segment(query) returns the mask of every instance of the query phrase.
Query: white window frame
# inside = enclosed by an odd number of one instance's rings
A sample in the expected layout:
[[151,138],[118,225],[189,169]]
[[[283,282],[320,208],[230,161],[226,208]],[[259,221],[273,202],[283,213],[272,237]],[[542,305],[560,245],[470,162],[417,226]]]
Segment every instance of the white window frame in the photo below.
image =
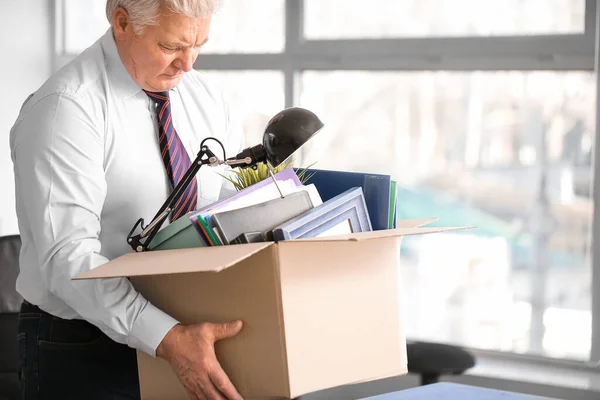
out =
[[[600,78],[598,61],[595,57],[599,52],[597,29],[600,24],[600,9],[597,5],[597,0],[585,0],[585,28],[582,34],[433,38],[342,39],[336,40],[305,40],[303,32],[304,0],[285,0],[285,46],[280,54],[201,54],[194,65],[197,69],[216,70],[270,70],[283,71],[285,78],[285,107],[298,104],[298,77],[302,71],[308,70],[465,71],[488,71],[507,70],[530,71],[596,71],[597,98],[600,98]],[[596,370],[600,365],[600,245],[595,239],[600,237],[600,162],[594,162],[593,186],[594,214],[591,231],[592,247],[591,267],[592,271],[592,344],[589,362],[577,362],[503,352],[472,350],[477,354],[520,359],[588,370]],[[54,43],[56,49],[53,64],[56,69],[71,60],[76,55],[64,53],[64,9],[62,0],[55,0],[52,4],[55,18]],[[596,107],[597,111],[595,143],[600,143],[600,108]]]

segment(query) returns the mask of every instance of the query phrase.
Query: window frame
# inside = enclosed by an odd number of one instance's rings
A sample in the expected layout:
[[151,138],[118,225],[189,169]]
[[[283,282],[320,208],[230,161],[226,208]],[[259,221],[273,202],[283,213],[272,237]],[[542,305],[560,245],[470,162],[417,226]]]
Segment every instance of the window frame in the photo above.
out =
[[[215,70],[273,70],[282,71],[284,75],[285,106],[290,107],[298,103],[299,77],[303,70],[438,71],[493,71],[497,70],[534,71],[595,71],[597,98],[600,98],[600,64],[595,55],[600,52],[598,29],[600,25],[600,9],[597,5],[597,0],[585,0],[585,14],[584,33],[577,34],[471,37],[458,37],[310,40],[304,39],[304,0],[285,0],[285,44],[281,53],[250,54],[200,54],[193,68]],[[593,183],[593,205],[594,215],[591,228],[592,316],[592,342],[589,362],[584,362],[503,352],[486,351],[482,353],[541,360],[550,365],[576,366],[590,369],[600,367],[600,243],[594,238],[600,238],[600,162],[596,162],[594,150]],[[54,55],[53,66],[55,70],[73,59],[76,55],[64,53],[64,21],[65,17],[63,0],[54,0]],[[595,144],[600,142],[600,108],[596,106]]]

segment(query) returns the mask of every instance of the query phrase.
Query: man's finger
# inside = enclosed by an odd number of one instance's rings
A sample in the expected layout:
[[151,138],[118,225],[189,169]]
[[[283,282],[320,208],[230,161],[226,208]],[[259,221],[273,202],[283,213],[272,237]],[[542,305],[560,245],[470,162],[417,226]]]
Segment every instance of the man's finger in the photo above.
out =
[[194,391],[187,388],[185,388],[187,393],[190,400],[201,400],[205,397],[202,396],[198,396]]
[[222,324],[214,324],[213,334],[214,334],[215,341],[235,336],[241,330],[243,325],[242,321],[234,321]]
[[[211,400],[214,398],[208,393],[210,392],[208,388],[213,386],[213,385],[209,378],[205,377],[204,379],[201,379],[194,384],[194,395],[197,397],[192,397],[193,399],[204,400]],[[216,399],[221,400],[220,398],[216,397]]]
[[218,363],[213,368],[213,370],[209,373],[209,377],[214,385],[218,391],[224,395],[228,400],[243,400],[243,399],[234,386],[227,375]]
[[206,397],[206,399],[213,400],[227,400],[217,389],[214,385],[212,381],[209,379],[206,380],[208,381],[204,383],[202,387],[203,392]]
[[188,396],[190,400],[202,400],[205,398],[201,390],[199,383],[193,380],[186,376],[179,376],[180,382],[186,391]]

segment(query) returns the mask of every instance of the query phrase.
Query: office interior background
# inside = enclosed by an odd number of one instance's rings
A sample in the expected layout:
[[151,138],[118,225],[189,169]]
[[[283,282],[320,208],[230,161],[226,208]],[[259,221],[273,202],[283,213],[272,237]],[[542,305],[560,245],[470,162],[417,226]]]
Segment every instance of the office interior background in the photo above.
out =
[[[477,366],[463,375],[444,380],[575,400],[600,398],[600,246],[594,240],[600,233],[598,168],[594,156],[598,133],[598,5],[596,0],[228,0],[214,19],[209,42],[203,49],[194,67],[222,86],[243,124],[248,144],[258,143],[269,117],[286,107],[297,105],[313,110],[327,126],[296,162],[303,166],[389,174],[399,182],[398,218],[438,217],[444,226],[474,225],[478,228],[468,232],[408,238],[403,243],[401,277],[403,317],[409,339],[455,344],[471,349],[477,357]],[[0,90],[0,236],[18,233],[8,135],[22,102],[53,73],[100,37],[109,27],[105,14],[105,0],[0,0]],[[364,395],[417,385],[416,377],[408,376],[364,384]]]

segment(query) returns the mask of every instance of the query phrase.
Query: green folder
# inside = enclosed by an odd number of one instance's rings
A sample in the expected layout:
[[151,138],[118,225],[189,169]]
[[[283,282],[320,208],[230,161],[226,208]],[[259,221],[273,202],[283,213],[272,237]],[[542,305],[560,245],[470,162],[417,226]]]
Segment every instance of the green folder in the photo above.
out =
[[221,243],[219,239],[218,239],[213,231],[212,227],[208,224],[207,220],[199,214],[198,219],[199,223],[201,226],[205,235],[212,246],[217,246],[221,245]]
[[157,233],[147,248],[152,251],[157,250],[166,250],[190,248],[202,247],[206,246],[206,243],[192,224],[189,216],[196,212],[194,211],[181,217],[174,222],[166,226]]
[[392,229],[395,228],[395,222],[397,202],[397,182],[392,180],[390,183],[390,201],[388,219],[388,229]]

